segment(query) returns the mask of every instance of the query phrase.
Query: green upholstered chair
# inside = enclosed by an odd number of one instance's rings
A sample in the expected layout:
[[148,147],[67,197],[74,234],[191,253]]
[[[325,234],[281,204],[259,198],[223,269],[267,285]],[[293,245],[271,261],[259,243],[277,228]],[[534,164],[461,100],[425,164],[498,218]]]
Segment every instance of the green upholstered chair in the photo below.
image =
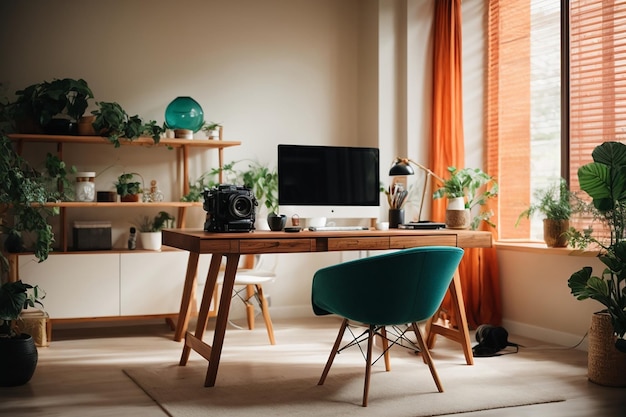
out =
[[[383,337],[383,347],[386,367],[389,371],[388,341],[385,326],[409,324],[416,336],[418,345],[424,361],[428,366],[439,392],[444,391],[417,323],[433,316],[439,307],[462,257],[463,249],[453,247],[429,246],[402,250],[347,262],[321,269],[314,274],[312,286],[312,306],[316,315],[336,314],[343,319],[338,335],[318,384],[323,384],[341,344],[345,330],[350,323],[366,325],[367,344],[365,381],[362,406],[367,406],[372,360],[373,336],[377,334]],[[349,345],[358,344],[361,340],[354,340]]]

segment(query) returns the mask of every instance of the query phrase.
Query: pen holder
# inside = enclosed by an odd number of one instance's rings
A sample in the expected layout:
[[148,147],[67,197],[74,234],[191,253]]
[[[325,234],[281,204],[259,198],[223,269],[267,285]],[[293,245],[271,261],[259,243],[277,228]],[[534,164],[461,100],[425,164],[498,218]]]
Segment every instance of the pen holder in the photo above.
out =
[[404,223],[404,209],[389,209],[389,227],[392,228],[398,228],[399,225]]

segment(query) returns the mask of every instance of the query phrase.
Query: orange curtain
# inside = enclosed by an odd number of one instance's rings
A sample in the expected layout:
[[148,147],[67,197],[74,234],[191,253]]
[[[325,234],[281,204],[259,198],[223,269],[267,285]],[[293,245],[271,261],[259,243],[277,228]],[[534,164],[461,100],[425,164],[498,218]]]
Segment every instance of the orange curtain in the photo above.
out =
[[[433,171],[440,176],[447,178],[447,167],[452,166],[464,168],[464,150],[462,92],[462,19],[461,0],[436,0],[435,5],[434,28],[433,109],[430,166]],[[497,263],[495,248],[489,249],[466,249],[464,257],[459,268],[466,311],[469,326],[473,328],[486,323],[497,325],[501,324],[501,302]],[[445,199],[433,200],[432,218],[437,221],[444,221],[446,204]],[[444,309],[450,310],[449,295],[444,302]]]

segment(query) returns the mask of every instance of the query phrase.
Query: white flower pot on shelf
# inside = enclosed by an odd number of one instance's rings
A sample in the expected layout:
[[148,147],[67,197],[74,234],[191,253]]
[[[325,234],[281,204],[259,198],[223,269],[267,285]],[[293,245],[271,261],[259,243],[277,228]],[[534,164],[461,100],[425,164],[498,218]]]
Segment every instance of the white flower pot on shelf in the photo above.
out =
[[140,241],[143,249],[147,250],[160,251],[162,244],[162,234],[159,230],[159,232],[140,232]]

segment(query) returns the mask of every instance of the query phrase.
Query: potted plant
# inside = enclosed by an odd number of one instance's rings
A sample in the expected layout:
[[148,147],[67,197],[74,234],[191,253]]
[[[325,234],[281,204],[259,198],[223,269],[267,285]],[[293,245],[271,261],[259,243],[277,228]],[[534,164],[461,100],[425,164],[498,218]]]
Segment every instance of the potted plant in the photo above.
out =
[[[496,226],[489,220],[494,212],[481,209],[486,204],[487,200],[496,196],[499,190],[496,181],[488,174],[477,168],[470,168],[458,169],[455,167],[448,167],[448,171],[450,175],[449,179],[444,179],[440,187],[434,193],[432,198],[436,199],[445,197],[449,199],[446,214],[446,226],[452,228],[469,228],[473,230],[477,229],[481,221],[487,222],[490,226],[495,227]],[[478,212],[472,215],[476,208]]]
[[7,282],[0,286],[0,386],[14,386],[26,384],[32,377],[37,366],[38,354],[34,340],[31,335],[20,332],[16,324],[20,317],[23,309],[33,307],[37,304],[43,306],[41,300],[45,297],[45,293],[38,286],[34,287],[19,280],[14,282]]
[[[41,176],[28,165],[14,150],[9,138],[0,133],[0,236],[4,242],[4,247],[0,251],[0,262],[1,282],[5,283],[0,289],[0,385],[19,385],[27,382],[33,374],[36,363],[37,353],[33,338],[24,334],[17,336],[14,332],[13,323],[19,316],[23,307],[33,305],[44,295],[39,290],[21,282],[12,275],[7,253],[23,251],[28,247],[41,262],[45,260],[52,249],[54,238],[52,228],[47,222],[47,216],[58,213],[58,209],[45,208],[44,204],[48,198],[48,192]],[[34,239],[25,244],[25,236]]]
[[593,245],[599,249],[598,259],[606,266],[599,275],[593,275],[593,268],[588,265],[569,277],[568,284],[573,296],[580,300],[589,298],[600,302],[606,309],[602,311],[609,316],[615,337],[615,345],[621,352],[626,352],[626,342],[623,338],[626,333],[626,163],[626,145],[618,142],[604,142],[592,151],[593,162],[578,168],[579,187],[591,197],[594,210],[597,216],[608,229],[606,237],[596,237],[592,234],[571,230],[570,244],[576,248],[586,248]]
[[203,131],[206,132],[208,138],[211,139],[219,139],[220,137],[220,130],[222,129],[222,125],[218,123],[214,122],[210,122],[212,123],[205,123],[202,128]]
[[536,213],[542,213],[545,217],[543,221],[544,239],[548,247],[566,247],[568,243],[569,220],[573,211],[571,200],[573,197],[565,180],[561,177],[558,183],[539,190],[535,193],[536,202],[532,204],[520,214],[515,225],[517,226],[523,218],[528,219]]
[[21,121],[31,119],[47,133],[54,134],[76,134],[76,124],[88,107],[88,100],[94,98],[93,94],[86,81],[82,79],[76,80],[69,78],[63,79],[56,79],[50,82],[45,81],[41,83],[34,84],[16,92],[18,97],[15,103],[15,114]]
[[248,164],[248,169],[239,172],[243,185],[251,189],[259,203],[259,210],[263,209],[267,211],[267,216],[256,216],[257,222],[257,228],[261,230],[266,230],[270,228],[266,223],[268,217],[276,216],[280,217],[278,202],[278,174],[275,168],[274,169],[255,161]]
[[121,146],[119,139],[124,138],[131,141],[143,135],[151,136],[155,144],[159,143],[161,135],[165,132],[165,127],[157,125],[156,121],[149,121],[145,124],[138,115],[129,116],[125,110],[116,102],[97,102],[98,109],[91,112],[96,117],[92,124],[96,133],[106,138],[117,147]]
[[162,229],[166,227],[173,227],[174,225],[175,218],[165,211],[160,211],[155,217],[143,216],[138,223],[137,227],[140,233],[140,241],[144,249],[149,250],[161,250],[161,241]]
[[[118,195],[120,195],[120,200],[123,202],[139,202],[139,194],[143,192],[143,179],[140,174],[136,173],[124,173],[118,176],[117,182],[114,183]],[[141,178],[141,183],[137,181],[132,181],[135,175]]]

